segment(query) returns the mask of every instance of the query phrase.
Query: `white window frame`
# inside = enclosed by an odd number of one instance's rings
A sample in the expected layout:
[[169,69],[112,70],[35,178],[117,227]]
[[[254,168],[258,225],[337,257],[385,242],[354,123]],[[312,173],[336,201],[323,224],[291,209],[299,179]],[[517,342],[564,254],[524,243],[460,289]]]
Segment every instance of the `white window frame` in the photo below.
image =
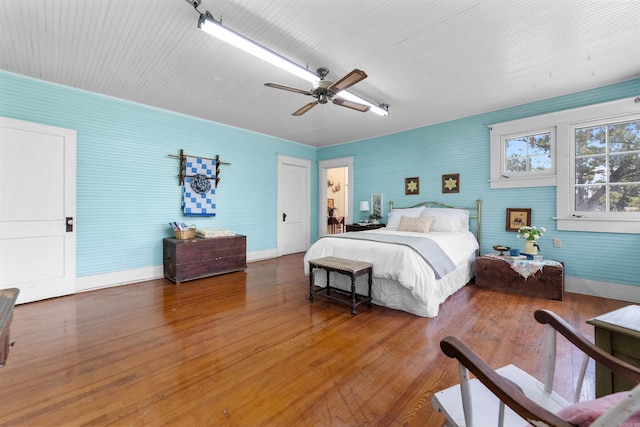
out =
[[[538,123],[534,120],[523,119],[511,122],[493,125],[491,127],[491,188],[515,188],[545,186],[551,186],[556,185],[556,130],[554,126],[537,128]],[[520,172],[508,172],[505,170],[506,162],[506,140],[520,137],[538,135],[548,133],[551,135],[551,147],[550,152],[551,166],[548,170]]]
[[[574,129],[597,123],[609,123],[616,122],[640,113],[640,96],[573,109],[497,124],[491,126],[491,188],[510,188],[557,185],[556,216],[558,230],[624,233],[640,234],[640,214],[630,213],[612,213],[592,215],[587,213],[575,211],[575,152]],[[502,171],[504,145],[502,137],[514,134],[532,134],[548,128],[555,128],[555,147],[552,161],[555,165],[556,174],[552,176],[519,178],[505,178],[500,176]]]

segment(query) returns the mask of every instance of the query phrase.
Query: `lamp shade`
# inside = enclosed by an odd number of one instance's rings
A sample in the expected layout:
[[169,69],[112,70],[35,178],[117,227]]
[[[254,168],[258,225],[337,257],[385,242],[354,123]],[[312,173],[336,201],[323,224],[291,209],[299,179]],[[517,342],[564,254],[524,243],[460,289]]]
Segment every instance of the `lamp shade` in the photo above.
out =
[[361,201],[360,204],[360,211],[369,211],[370,209],[369,202],[367,201]]

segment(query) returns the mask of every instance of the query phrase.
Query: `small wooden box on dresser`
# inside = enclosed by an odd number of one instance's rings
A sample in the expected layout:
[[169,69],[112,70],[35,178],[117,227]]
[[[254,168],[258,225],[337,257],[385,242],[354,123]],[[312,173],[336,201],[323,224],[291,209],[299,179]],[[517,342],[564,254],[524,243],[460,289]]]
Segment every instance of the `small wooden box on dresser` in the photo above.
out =
[[237,271],[246,270],[246,236],[236,235],[211,238],[198,238],[183,240],[172,238],[163,238],[164,277],[176,283]]

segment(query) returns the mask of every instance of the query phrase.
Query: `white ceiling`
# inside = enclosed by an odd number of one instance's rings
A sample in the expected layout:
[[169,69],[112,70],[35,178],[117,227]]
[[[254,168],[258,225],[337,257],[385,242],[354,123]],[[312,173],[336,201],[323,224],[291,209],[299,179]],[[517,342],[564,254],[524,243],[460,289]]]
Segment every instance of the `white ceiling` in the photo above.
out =
[[202,0],[200,12],[208,11],[227,26],[299,64],[311,68],[326,67],[331,70],[328,80],[336,80],[354,68],[364,69],[369,77],[350,89],[375,103],[390,103],[389,116],[362,113],[331,104],[317,106],[299,118],[290,114],[314,99],[303,95],[263,86],[266,81],[307,89],[309,84],[210,36],[197,29],[198,14],[185,0],[1,0],[0,5],[0,69],[40,79],[170,110],[318,147],[375,137],[640,77],[640,1],[622,0],[323,0]]

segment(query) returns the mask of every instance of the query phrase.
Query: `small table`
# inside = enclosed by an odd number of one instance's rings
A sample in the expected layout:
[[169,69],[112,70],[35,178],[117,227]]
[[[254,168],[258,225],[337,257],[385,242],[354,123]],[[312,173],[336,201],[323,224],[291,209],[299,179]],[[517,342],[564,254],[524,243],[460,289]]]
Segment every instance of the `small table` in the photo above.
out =
[[[587,323],[594,325],[595,343],[598,347],[617,358],[637,367],[640,367],[640,305],[631,305],[601,315],[588,320]],[[607,369],[596,363],[596,398],[617,392],[629,390],[635,385],[613,374]]]
[[[351,314],[356,314],[356,306],[366,301],[370,306],[372,299],[371,293],[372,287],[372,264],[370,263],[345,259],[336,257],[325,257],[309,261],[310,270],[309,275],[310,279],[310,291],[309,298],[312,302],[315,295],[340,301],[345,303],[351,306]],[[331,287],[329,279],[331,271],[351,276],[351,291],[349,292],[335,287]],[[313,272],[314,268],[318,268],[326,270],[327,281],[326,286],[326,293],[323,293],[323,288],[315,286]],[[368,274],[368,295],[364,296],[356,293],[355,279],[364,274]]]

